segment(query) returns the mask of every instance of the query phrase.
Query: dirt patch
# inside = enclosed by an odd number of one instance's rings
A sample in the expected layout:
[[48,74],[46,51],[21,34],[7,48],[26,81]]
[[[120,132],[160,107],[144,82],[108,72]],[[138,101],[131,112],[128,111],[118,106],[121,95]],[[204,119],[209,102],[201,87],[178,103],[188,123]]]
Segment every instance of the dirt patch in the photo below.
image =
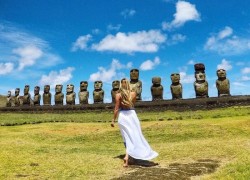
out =
[[14,177],[19,178],[24,178],[29,176],[30,175],[18,174]]
[[196,162],[192,163],[182,164],[176,163],[170,164],[168,168],[154,167],[144,167],[137,165],[131,165],[129,169],[133,168],[133,171],[129,172],[121,177],[113,179],[114,180],[132,180],[130,179],[143,180],[147,179],[156,180],[160,179],[177,180],[175,179],[182,180],[187,180],[191,179],[192,176],[201,176],[201,175],[215,172],[216,170],[219,166],[219,161],[212,160],[206,159],[201,159]]

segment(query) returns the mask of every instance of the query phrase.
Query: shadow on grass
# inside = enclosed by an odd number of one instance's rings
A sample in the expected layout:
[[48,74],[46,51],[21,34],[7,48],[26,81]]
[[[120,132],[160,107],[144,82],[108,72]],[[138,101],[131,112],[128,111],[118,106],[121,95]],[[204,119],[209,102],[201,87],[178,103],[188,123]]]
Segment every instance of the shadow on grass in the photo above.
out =
[[[138,166],[131,165],[133,166],[129,166],[132,171],[126,172],[123,176],[116,178],[112,179],[115,180],[128,180],[132,179],[141,180],[148,179],[153,180],[160,179],[177,180],[175,179],[182,180],[187,180],[192,178],[190,177],[198,176],[215,172],[216,170],[219,166],[219,161],[207,159],[201,159],[196,162],[188,163],[184,164],[176,163],[169,164],[169,167],[165,168],[161,167],[153,167],[145,166],[149,168],[147,168]],[[119,158],[123,158],[125,156],[121,155],[117,157]]]
[[[133,167],[135,168],[139,166],[144,167],[150,167],[159,165],[159,164],[154,162],[145,160],[135,159],[131,157],[129,157],[129,163],[128,161],[129,167]],[[122,159],[126,156],[125,155],[126,154],[120,155],[113,158],[118,158],[122,160],[124,160]]]

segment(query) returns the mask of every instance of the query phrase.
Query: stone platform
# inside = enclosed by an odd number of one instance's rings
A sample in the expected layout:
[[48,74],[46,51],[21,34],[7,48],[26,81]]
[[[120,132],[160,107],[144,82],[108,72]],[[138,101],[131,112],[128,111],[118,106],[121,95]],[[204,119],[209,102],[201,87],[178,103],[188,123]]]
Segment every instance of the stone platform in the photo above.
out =
[[[180,111],[195,110],[199,110],[219,108],[223,108],[233,106],[250,106],[250,95],[243,95],[241,96],[215,97],[205,98],[196,98],[188,99],[170,100],[148,101],[141,101],[137,102],[135,106],[136,110],[141,112],[152,111],[164,111],[169,110]],[[21,112],[40,113],[44,112],[49,113],[64,113],[77,112],[108,111],[113,111],[114,105],[113,103],[105,103],[101,104],[71,105],[61,105],[55,106],[57,105],[46,106],[40,105],[42,106],[30,106],[8,107],[1,107],[0,112],[6,112],[19,113]]]

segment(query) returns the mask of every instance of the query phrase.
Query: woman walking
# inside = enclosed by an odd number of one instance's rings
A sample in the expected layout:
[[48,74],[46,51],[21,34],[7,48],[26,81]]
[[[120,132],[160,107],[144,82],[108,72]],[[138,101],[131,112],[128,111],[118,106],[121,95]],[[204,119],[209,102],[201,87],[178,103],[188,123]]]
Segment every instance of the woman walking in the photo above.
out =
[[121,80],[121,84],[120,93],[116,94],[114,113],[114,117],[112,121],[111,126],[114,127],[114,123],[118,116],[118,123],[121,133],[126,149],[126,154],[124,158],[124,167],[128,167],[128,161],[130,155],[132,158],[144,160],[149,160],[154,158],[158,156],[158,153],[152,150],[146,139],[144,137],[141,130],[140,122],[134,109],[134,105],[136,100],[136,94],[135,92],[131,92],[130,84],[128,80],[124,78],[124,79]]

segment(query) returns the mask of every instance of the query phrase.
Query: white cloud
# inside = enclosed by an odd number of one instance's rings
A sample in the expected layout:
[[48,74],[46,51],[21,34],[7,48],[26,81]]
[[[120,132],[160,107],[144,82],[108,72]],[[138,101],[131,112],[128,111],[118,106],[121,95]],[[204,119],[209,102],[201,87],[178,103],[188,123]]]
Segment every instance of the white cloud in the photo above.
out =
[[19,65],[18,70],[23,70],[25,66],[30,66],[34,65],[39,58],[43,55],[43,53],[41,49],[35,46],[25,46],[27,47],[16,48],[18,49],[13,49],[13,53],[19,56],[20,56],[19,61]]
[[131,17],[135,15],[136,11],[133,9],[127,9],[123,10],[120,14],[126,19],[127,17]]
[[230,27],[226,26],[225,28],[216,34],[208,38],[204,48],[206,50],[212,51],[223,55],[232,55],[241,54],[245,52],[250,50],[250,39],[238,37],[238,36],[233,35],[233,29]]
[[7,62],[9,63],[0,63],[0,75],[4,75],[9,73],[13,71],[14,67],[14,65],[15,64],[11,63]]
[[183,71],[179,73],[180,75],[180,82],[184,84],[185,82],[187,84],[195,82],[195,80],[194,75],[189,75],[185,72]]
[[[50,66],[54,66],[61,62],[62,60],[58,55],[52,52],[48,42],[40,38],[35,36],[30,33],[25,32],[25,30],[20,29],[16,27],[9,23],[8,24],[0,24],[1,28],[0,29],[0,52],[1,56],[0,60],[4,62],[6,58],[14,64],[13,68],[14,67],[18,67],[18,70],[22,70],[26,67],[38,68],[42,68]],[[51,60],[50,57],[53,57],[53,64]],[[14,70],[11,72],[15,72]]]
[[145,71],[154,69],[156,66],[160,64],[160,58],[159,57],[155,57],[155,59],[153,61],[149,60],[147,60],[140,65],[140,70]]
[[92,34],[98,34],[102,31],[101,30],[97,28],[92,30]]
[[47,54],[43,54],[43,59],[46,59],[44,60],[39,61],[37,65],[43,67],[49,67],[54,66],[60,63],[61,63],[62,60],[61,59],[59,56],[51,53],[45,53]]
[[193,60],[189,60],[187,64],[190,65],[194,65],[196,62]]
[[248,86],[244,83],[237,82],[233,82],[232,84],[237,87],[246,87]]
[[173,45],[179,43],[180,42],[184,42],[186,40],[186,36],[181,34],[176,34],[172,35],[170,39],[169,38],[167,44],[169,45]]
[[98,67],[98,72],[94,73],[90,75],[89,81],[93,82],[99,80],[103,81],[104,82],[108,82],[112,80],[113,78],[117,78],[120,79],[120,77],[116,77],[120,75],[119,74],[118,70],[123,69],[128,69],[132,67],[132,63],[130,62],[125,65],[121,64],[118,59],[113,59],[109,69],[103,68],[105,67]]
[[226,26],[224,30],[220,31],[218,34],[218,39],[223,39],[232,35],[233,33],[233,29],[230,27]]
[[119,32],[115,35],[108,35],[97,44],[92,44],[92,49],[99,51],[111,51],[123,53],[144,52],[157,52],[159,48],[159,45],[165,42],[167,37],[158,30],[151,30],[149,31],[139,31],[135,33],[130,33],[126,34],[126,33]]
[[119,31],[121,27],[121,24],[114,25],[110,24],[107,26],[107,30],[110,31]]
[[83,36],[79,36],[75,42],[74,42],[72,47],[71,50],[73,51],[77,51],[78,49],[83,50],[87,48],[87,43],[91,40],[92,36],[90,34]]
[[183,26],[186,22],[191,21],[200,21],[200,15],[195,6],[195,5],[192,4],[188,2],[184,1],[178,1],[176,4],[176,12],[174,15],[174,19],[173,21],[169,23],[165,22],[162,23],[162,26],[163,30],[171,30],[175,28],[177,28]]
[[248,76],[242,76],[242,81],[250,81],[250,77]]
[[249,74],[250,72],[250,67],[246,67],[241,70],[242,74]]
[[48,43],[44,40],[33,35],[15,27],[9,24],[0,24],[2,28],[0,28],[0,44],[5,43],[9,44],[7,45],[13,48],[26,46],[35,45],[36,47],[43,48],[48,47]]
[[231,66],[230,61],[225,60],[227,59],[222,59],[222,60],[221,64],[219,64],[217,65],[217,69],[223,69],[227,71],[232,69],[232,64]]
[[54,71],[52,71],[48,74],[50,75],[42,75],[41,80],[40,78],[39,84],[42,85],[42,86],[47,84],[53,87],[55,87],[56,84],[63,84],[67,82],[71,79],[72,79],[73,75],[72,77],[72,71],[73,73],[74,69],[73,67],[68,67],[67,69],[63,69],[58,72]]

